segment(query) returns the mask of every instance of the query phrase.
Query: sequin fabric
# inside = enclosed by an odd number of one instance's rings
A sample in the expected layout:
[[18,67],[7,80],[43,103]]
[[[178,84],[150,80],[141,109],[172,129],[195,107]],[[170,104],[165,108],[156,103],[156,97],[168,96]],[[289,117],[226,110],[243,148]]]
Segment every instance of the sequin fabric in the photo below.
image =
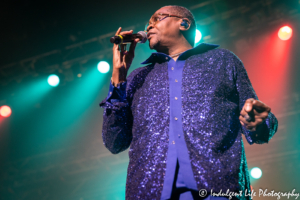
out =
[[[263,123],[260,129],[254,132],[248,131],[241,126],[239,119],[240,112],[245,102],[249,98],[258,99],[242,63],[231,51],[222,48],[200,52],[187,58],[183,69],[181,94],[182,92],[182,127],[194,176],[198,190],[203,189],[216,192],[229,190],[233,192],[250,191],[250,182],[242,136],[244,134],[249,144],[259,144],[268,143],[277,130],[278,122],[274,114],[270,112],[267,119]],[[114,154],[121,152],[130,146],[126,185],[126,200],[132,200],[141,199],[146,200],[150,199],[159,200],[162,192],[164,180],[169,140],[168,136],[170,119],[169,85],[168,74],[168,63],[163,61],[135,69],[128,76],[126,82],[119,85],[119,89],[126,86],[126,99],[122,102],[109,102],[106,98],[99,104],[104,109],[102,134],[104,145]],[[251,199],[250,195],[238,196],[238,199]]]

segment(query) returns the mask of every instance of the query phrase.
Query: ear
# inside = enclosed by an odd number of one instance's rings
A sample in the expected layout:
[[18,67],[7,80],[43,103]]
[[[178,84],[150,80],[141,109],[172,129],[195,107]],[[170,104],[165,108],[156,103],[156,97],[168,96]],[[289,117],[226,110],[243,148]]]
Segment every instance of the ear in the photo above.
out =
[[185,18],[182,18],[180,22],[180,27],[178,28],[182,31],[187,31],[190,27],[190,23],[189,19]]

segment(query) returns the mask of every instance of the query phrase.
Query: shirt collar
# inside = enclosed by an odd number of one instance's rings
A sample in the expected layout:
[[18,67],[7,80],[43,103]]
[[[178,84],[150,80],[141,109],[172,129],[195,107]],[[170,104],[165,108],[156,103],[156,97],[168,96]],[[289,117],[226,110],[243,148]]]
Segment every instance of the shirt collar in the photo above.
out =
[[[193,48],[187,50],[180,55],[177,60],[185,60],[191,56],[194,55],[199,54],[212,49],[219,47],[219,45],[204,43],[200,43],[200,44]],[[157,63],[155,62],[161,63],[167,61],[168,61],[172,58],[168,55],[160,52],[155,52],[151,54],[150,57],[140,64],[142,64]]]

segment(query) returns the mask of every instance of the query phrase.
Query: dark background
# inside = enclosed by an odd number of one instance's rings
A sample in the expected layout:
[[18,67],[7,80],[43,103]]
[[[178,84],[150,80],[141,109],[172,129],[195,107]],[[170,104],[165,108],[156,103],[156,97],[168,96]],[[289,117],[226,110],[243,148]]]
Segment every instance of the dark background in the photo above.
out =
[[[243,61],[253,86],[260,100],[269,105],[279,122],[278,131],[268,144],[258,145],[250,145],[244,140],[249,170],[254,167],[260,167],[264,173],[258,181],[251,178],[251,185],[257,193],[262,189],[281,191],[300,191],[299,133],[300,115],[299,61],[300,1],[260,0],[254,1],[222,0],[200,1],[193,0],[177,1],[90,1],[33,1],[1,1],[0,6],[0,22],[1,26],[0,39],[0,106],[9,105],[12,109],[12,115],[8,118],[0,118],[0,199],[73,199],[83,200],[92,199],[124,199],[126,175],[128,160],[128,150],[114,156],[104,147],[101,135],[103,110],[98,104],[106,97],[112,70],[105,74],[97,73],[96,64],[102,59],[111,64],[112,60],[110,38],[120,26],[127,30],[133,29],[135,33],[143,29],[145,24],[156,10],[165,5],[180,5],[189,8],[195,16],[197,24],[203,35],[201,42],[220,44],[222,48],[230,49]],[[151,54],[147,44],[137,44],[136,57],[129,72],[141,66],[140,63]],[[277,32],[284,24],[293,28],[293,37],[285,42],[278,39]],[[47,76],[53,73],[58,74],[61,80],[60,86],[51,89],[46,82]],[[276,197],[265,197],[256,195],[253,199],[276,199]],[[79,72],[83,77],[78,77]]]

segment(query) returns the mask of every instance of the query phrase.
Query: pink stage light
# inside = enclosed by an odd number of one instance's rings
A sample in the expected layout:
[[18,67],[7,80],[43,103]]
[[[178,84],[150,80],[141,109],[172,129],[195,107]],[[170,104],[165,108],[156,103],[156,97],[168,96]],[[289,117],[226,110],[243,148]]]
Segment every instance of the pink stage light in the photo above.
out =
[[11,114],[11,108],[9,106],[3,105],[5,106],[0,107],[0,115],[4,117],[9,117]]
[[282,26],[278,32],[278,37],[282,40],[287,40],[291,38],[292,36],[292,29],[288,26],[284,26],[283,28]]

